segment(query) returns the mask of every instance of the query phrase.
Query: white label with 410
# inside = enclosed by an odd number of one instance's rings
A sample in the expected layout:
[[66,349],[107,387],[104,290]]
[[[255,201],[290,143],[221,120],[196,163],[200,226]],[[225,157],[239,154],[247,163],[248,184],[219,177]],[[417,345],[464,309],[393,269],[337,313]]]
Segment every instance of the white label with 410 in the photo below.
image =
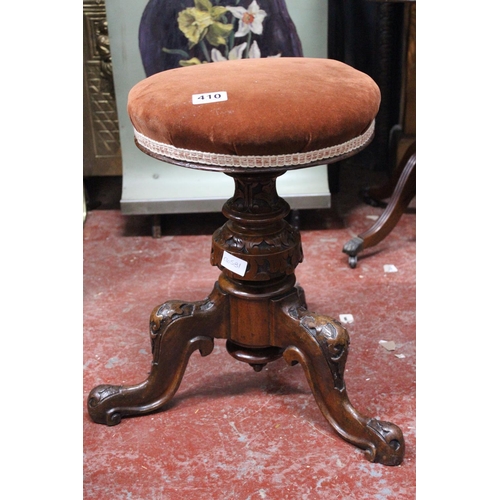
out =
[[201,104],[213,103],[217,102],[226,101],[228,100],[227,93],[226,91],[221,91],[217,92],[214,92],[198,94],[192,94],[192,103],[196,105]]

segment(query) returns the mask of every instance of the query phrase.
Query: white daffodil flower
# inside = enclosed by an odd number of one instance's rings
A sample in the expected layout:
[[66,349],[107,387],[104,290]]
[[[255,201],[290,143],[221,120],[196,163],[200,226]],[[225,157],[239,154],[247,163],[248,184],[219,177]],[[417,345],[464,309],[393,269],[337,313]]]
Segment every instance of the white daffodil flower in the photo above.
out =
[[259,47],[257,43],[258,42],[254,40],[250,47],[248,57],[251,58],[261,58],[261,52]]
[[262,34],[263,30],[263,21],[267,14],[264,10],[261,9],[256,0],[253,0],[247,10],[243,7],[236,7],[226,6],[227,10],[231,12],[239,21],[239,25],[238,30],[235,34],[236,37],[241,37],[247,35],[250,31],[258,35]]
[[[251,58],[261,58],[261,52],[259,47],[257,41],[254,40],[250,47],[248,57]],[[272,58],[281,57],[281,53],[277,53],[279,54],[272,56],[268,56],[268,58]]]
[[228,54],[228,58],[222,55],[222,53],[217,49],[211,49],[211,57],[213,62],[217,62],[229,60],[233,60],[242,59],[244,51],[247,45],[247,41],[230,50]]

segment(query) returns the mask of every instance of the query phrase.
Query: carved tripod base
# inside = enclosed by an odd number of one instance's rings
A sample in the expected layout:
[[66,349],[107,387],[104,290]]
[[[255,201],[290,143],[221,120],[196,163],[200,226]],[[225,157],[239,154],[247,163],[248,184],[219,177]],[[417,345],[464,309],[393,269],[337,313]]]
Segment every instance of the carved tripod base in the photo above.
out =
[[[344,380],[344,372],[350,339],[345,328],[335,319],[308,311],[302,289],[295,285],[294,269],[302,257],[299,233],[283,220],[288,205],[275,194],[274,179],[263,179],[262,175],[250,186],[249,182],[257,179],[248,175],[246,196],[240,197],[240,178],[236,179],[236,194],[225,206],[224,213],[231,220],[214,234],[211,261],[224,270],[207,299],[197,302],[169,301],[153,310],[150,323],[153,358],[150,375],[144,382],[133,386],[99,385],[92,390],[88,399],[88,412],[95,422],[108,425],[117,425],[123,417],[142,415],[163,409],[176,393],[191,354],[198,349],[203,357],[213,352],[214,339],[225,339],[228,352],[237,359],[248,363],[257,371],[270,362],[283,357],[290,365],[301,364],[320,409],[331,426],[347,441],[364,450],[368,460],[396,466],[402,462],[405,448],[402,432],[396,425],[363,416],[349,402]],[[231,251],[231,255],[244,257],[248,267],[244,276],[240,276],[222,266],[223,254]],[[255,208],[255,199],[265,200],[271,205],[256,216],[246,213],[243,221],[238,219],[249,205]]]

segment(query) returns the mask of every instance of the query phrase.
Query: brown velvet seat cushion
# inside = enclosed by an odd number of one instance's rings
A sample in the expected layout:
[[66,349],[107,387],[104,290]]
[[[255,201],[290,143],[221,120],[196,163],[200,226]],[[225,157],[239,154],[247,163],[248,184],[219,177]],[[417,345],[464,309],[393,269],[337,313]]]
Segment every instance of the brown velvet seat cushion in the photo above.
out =
[[[367,75],[337,61],[326,59],[302,58],[266,58],[226,61],[168,70],[149,77],[135,85],[129,93],[128,112],[133,125],[138,146],[157,157],[220,167],[243,168],[300,167],[316,161],[331,159],[362,148],[369,143],[373,135],[374,120],[380,105],[380,91],[374,81]],[[191,97],[195,94],[222,92],[227,92],[227,100],[194,105]]]

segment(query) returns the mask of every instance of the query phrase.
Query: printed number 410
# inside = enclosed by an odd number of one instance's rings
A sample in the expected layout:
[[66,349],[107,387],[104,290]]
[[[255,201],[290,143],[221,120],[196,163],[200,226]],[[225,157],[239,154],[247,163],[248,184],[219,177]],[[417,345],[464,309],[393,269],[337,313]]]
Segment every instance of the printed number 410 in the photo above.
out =
[[200,94],[196,94],[192,95],[192,104],[202,104],[218,102],[225,101],[227,100],[227,92],[223,91],[218,92],[213,92]]

